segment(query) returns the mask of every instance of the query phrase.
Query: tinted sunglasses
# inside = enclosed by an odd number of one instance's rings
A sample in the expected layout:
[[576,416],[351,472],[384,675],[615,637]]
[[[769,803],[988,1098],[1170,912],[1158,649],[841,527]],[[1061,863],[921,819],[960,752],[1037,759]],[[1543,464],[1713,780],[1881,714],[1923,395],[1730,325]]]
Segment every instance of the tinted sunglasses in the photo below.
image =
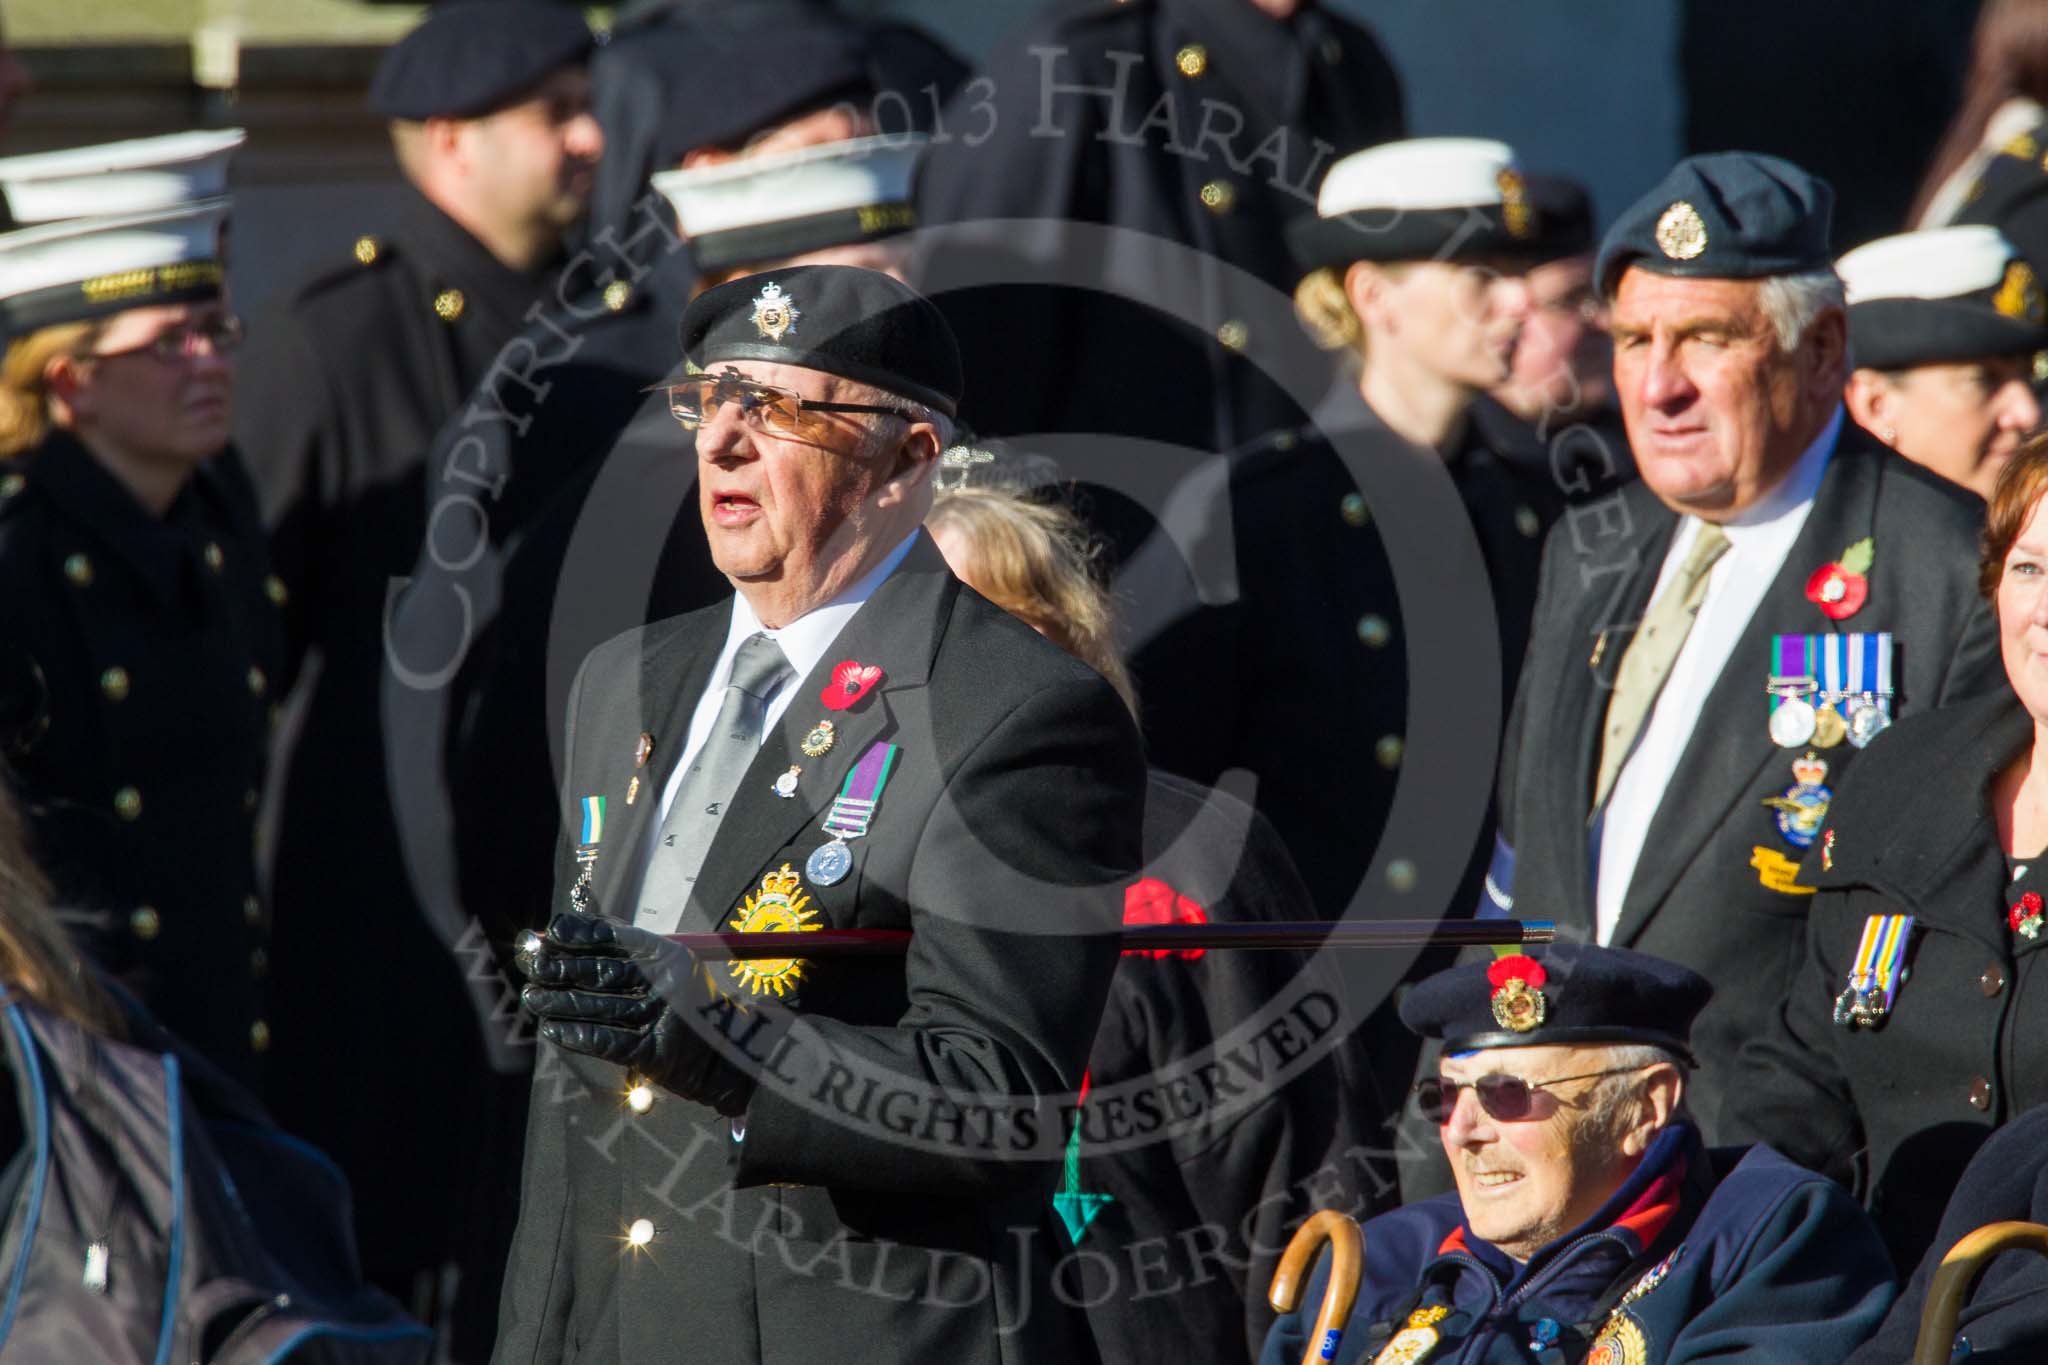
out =
[[1457,1081],[1441,1078],[1425,1078],[1413,1087],[1418,1113],[1439,1125],[1447,1124],[1457,1105],[1459,1090],[1469,1089],[1474,1093],[1483,1111],[1495,1121],[1518,1122],[1535,1118],[1536,1096],[1549,1087],[1575,1081],[1625,1074],[1647,1068],[1632,1067],[1606,1070],[1533,1082],[1520,1077],[1499,1073],[1489,1074],[1472,1081]]
[[685,429],[695,430],[714,419],[719,409],[729,403],[738,406],[742,419],[750,426],[792,435],[807,431],[806,412],[864,413],[894,416],[913,422],[919,419],[906,408],[888,405],[831,402],[807,399],[793,391],[748,380],[730,368],[719,374],[704,373],[666,382],[660,386],[665,392],[671,413]]

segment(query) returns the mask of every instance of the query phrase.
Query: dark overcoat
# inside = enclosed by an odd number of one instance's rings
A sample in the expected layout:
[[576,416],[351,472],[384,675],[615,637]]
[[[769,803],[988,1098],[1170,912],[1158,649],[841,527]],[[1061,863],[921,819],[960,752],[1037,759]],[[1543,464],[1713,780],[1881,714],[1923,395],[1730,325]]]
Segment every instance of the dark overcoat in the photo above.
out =
[[152,516],[81,444],[59,431],[6,470],[0,481],[0,710],[7,717],[8,763],[38,861],[53,882],[55,900],[88,952],[144,1000],[162,1023],[245,1083],[259,1083],[272,1030],[267,1015],[270,922],[257,888],[256,811],[266,771],[274,681],[282,672],[281,584],[271,575],[253,496],[231,451],[201,466],[161,519]]
[[[2037,983],[2048,942],[2008,928],[2008,909],[2032,877],[2011,888],[1985,788],[2031,742],[2033,721],[2008,690],[1904,721],[1872,747],[1830,809],[1822,840],[1806,857],[1799,880],[1817,888],[1807,917],[1805,958],[1774,1018],[1743,1046],[1725,1112],[1725,1129],[1739,1138],[1758,1138],[1862,1193],[1903,1274],[1925,1252],[1963,1168],[1994,1127],[2048,1098],[2048,1070],[2032,1042],[2048,1024],[2048,977]],[[1904,964],[1911,975],[1876,1028],[1837,1024],[1833,1018],[1869,916],[1913,915]]]
[[[1844,425],[1801,531],[1710,690],[1648,833],[1611,942],[1685,964],[1715,983],[1715,996],[1694,1025],[1690,1041],[1700,1061],[1691,1096],[1710,1138],[1741,1042],[1775,1014],[1797,983],[1812,890],[1790,884],[1801,850],[1783,836],[1766,801],[1794,785],[1790,763],[1805,752],[1777,747],[1768,732],[1771,635],[1888,631],[1894,635],[1894,716],[2005,688],[1993,621],[1975,587],[1982,502],[1883,447],[1859,427]],[[1589,818],[1601,727],[1615,670],[1644,612],[1679,518],[1640,484],[1567,513],[1546,546],[1535,621],[1502,760],[1499,840],[1512,851],[1512,903],[1518,916],[1555,919],[1564,933],[1590,937],[1595,929],[1595,862]],[[1808,577],[1866,536],[1875,544],[1866,604],[1846,620],[1834,621],[1806,596]],[[1824,751],[1832,786],[1860,761],[1860,751],[1845,743]]]
[[[725,922],[786,863],[824,926],[913,930],[908,957],[806,963],[783,1045],[768,1054],[741,1126],[665,1090],[636,1113],[623,1069],[542,1046],[537,1067],[519,1229],[507,1272],[498,1361],[793,1362],[862,1356],[980,1361],[1088,1360],[1085,1324],[1052,1291],[1052,1193],[1063,1129],[1111,979],[1120,894],[1139,868],[1144,772],[1134,726],[1106,682],[956,581],[923,540],[842,630],[743,776],[700,871],[685,926]],[[566,796],[607,800],[590,886],[597,906],[622,914],[663,789],[728,628],[728,608],[713,608],[628,633],[592,654],[573,689]],[[896,765],[846,879],[819,886],[806,870],[828,803],[863,752],[883,739],[898,746]],[[885,676],[855,709],[829,714],[817,698],[840,658],[878,664]],[[839,728],[828,752],[805,757],[799,743],[828,714]],[[556,881],[563,906],[578,873],[575,845],[564,839]],[[797,797],[784,801],[770,787],[793,763],[801,768]],[[636,768],[641,735],[652,736],[649,763]],[[642,1246],[621,1241],[644,1218]]]

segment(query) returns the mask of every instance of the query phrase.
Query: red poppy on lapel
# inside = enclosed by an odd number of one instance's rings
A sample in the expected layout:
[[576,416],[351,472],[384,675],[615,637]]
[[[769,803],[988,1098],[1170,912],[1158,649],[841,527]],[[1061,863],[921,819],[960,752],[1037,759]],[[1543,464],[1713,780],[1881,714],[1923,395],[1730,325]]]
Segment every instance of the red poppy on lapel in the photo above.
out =
[[2044,900],[2039,893],[2030,891],[2022,894],[2018,902],[2011,907],[2009,913],[2009,925],[2013,931],[2031,940],[2039,934],[2044,916]]
[[1868,600],[1869,586],[1866,575],[1874,558],[1874,540],[1866,537],[1850,545],[1838,560],[1816,570],[1808,579],[1805,590],[1806,597],[1832,620],[1841,621],[1855,614]]
[[883,670],[878,666],[861,664],[853,660],[845,660],[834,666],[829,682],[821,693],[821,701],[828,710],[845,710],[863,698],[883,677]]
[[[1201,905],[1178,892],[1163,880],[1146,876],[1126,889],[1124,920],[1125,925],[1198,924],[1209,923],[1209,918]],[[1207,950],[1200,948],[1186,949],[1129,949],[1124,955],[1161,959],[1173,957],[1191,961],[1201,958]]]

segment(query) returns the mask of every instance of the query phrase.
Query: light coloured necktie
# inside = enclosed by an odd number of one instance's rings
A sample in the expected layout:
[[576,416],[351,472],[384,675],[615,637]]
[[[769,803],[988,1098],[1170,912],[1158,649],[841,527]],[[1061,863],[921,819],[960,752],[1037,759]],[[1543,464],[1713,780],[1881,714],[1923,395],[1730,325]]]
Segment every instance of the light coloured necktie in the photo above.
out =
[[1705,596],[1709,572],[1731,543],[1722,528],[1711,523],[1703,523],[1680,567],[1639,626],[1618,667],[1615,685],[1608,701],[1593,809],[1598,810],[1605,802],[1682,649]]
[[769,699],[794,670],[779,646],[759,632],[743,640],[735,657],[731,677],[709,736],[693,758],[662,825],[634,919],[635,926],[659,933],[675,932],[722,815],[759,748]]

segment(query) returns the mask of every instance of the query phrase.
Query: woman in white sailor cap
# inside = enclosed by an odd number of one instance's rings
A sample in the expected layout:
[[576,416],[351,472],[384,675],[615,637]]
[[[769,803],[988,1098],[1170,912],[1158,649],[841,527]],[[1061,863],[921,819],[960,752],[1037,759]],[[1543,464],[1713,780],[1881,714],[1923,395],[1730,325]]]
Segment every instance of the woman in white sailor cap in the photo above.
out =
[[[1544,472],[1524,473],[1491,448],[1472,413],[1507,376],[1530,306],[1527,266],[1559,254],[1510,147],[1490,139],[1430,138],[1383,144],[1336,160],[1321,185],[1316,212],[1294,221],[1287,234],[1301,272],[1296,311],[1322,346],[1345,354],[1348,372],[1309,427],[1275,432],[1234,459],[1231,512],[1237,600],[1192,609],[1138,647],[1133,658],[1154,764],[1211,785],[1226,769],[1247,768],[1257,777],[1257,808],[1280,830],[1321,914],[1336,917],[1368,891],[1366,876],[1376,857],[1405,881],[1417,863],[1468,862],[1459,831],[1459,852],[1378,847],[1405,764],[1447,760],[1408,752],[1410,623],[1423,612],[1453,612],[1472,653],[1451,666],[1500,688],[1499,708],[1474,707],[1468,725],[1497,735],[1527,637],[1544,533],[1563,501]],[[1433,534],[1478,541],[1492,602],[1450,605],[1416,595],[1418,584],[1442,584],[1445,559],[1395,566],[1378,529],[1418,514],[1380,491],[1437,459],[1466,518]],[[1419,1046],[1388,1009],[1366,1028],[1383,1094],[1404,1093]],[[1363,487],[1339,451],[1391,468],[1387,479]],[[1483,867],[1472,866],[1451,898],[1461,909],[1477,903]],[[1219,670],[1218,659],[1268,662]],[[1474,830],[1473,861],[1491,837]],[[1486,773],[1458,773],[1456,780],[1485,784]],[[1135,588],[1140,620],[1153,605]]]
[[0,734],[40,857],[83,944],[166,1024],[243,1081],[256,1081],[270,1039],[263,1009],[267,927],[252,852],[273,695],[281,690],[280,587],[268,572],[253,495],[228,445],[234,352],[243,335],[224,294],[220,241],[226,161],[243,136],[233,131],[188,134],[0,160],[0,182],[21,228],[0,238]]
[[2035,271],[1994,227],[1981,225],[1928,229],[1879,239],[1846,254],[1836,265],[1847,292],[1854,369],[1844,394],[1852,418],[1909,458],[1988,499],[2005,462],[2043,415],[2034,387],[2035,356],[2048,348],[2048,307]]

